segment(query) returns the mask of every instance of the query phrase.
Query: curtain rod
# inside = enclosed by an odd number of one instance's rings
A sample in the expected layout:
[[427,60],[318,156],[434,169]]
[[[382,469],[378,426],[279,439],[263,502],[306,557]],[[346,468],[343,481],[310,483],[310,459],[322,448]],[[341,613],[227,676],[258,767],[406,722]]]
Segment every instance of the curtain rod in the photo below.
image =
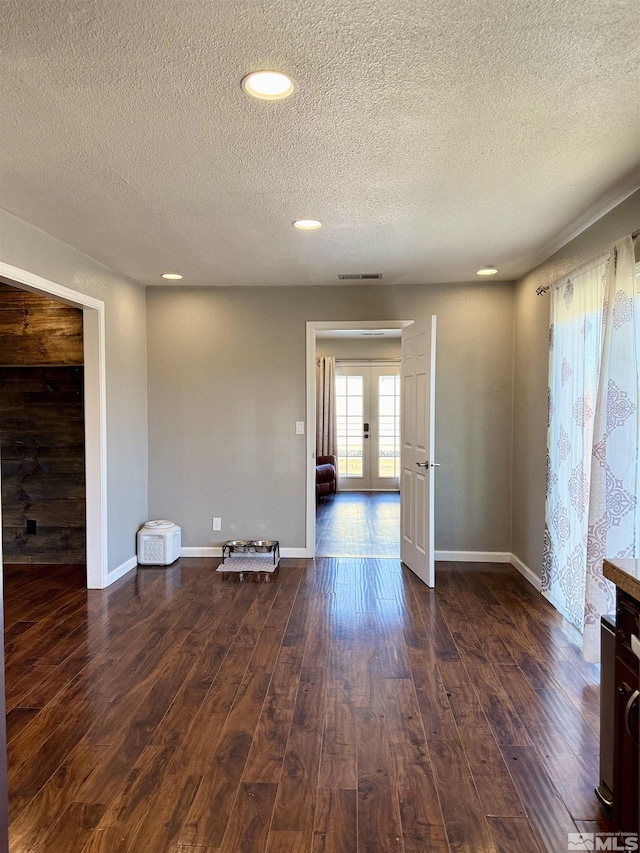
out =
[[[541,286],[536,289],[536,295],[539,296],[545,295],[550,291],[551,285],[544,286],[546,287]],[[630,234],[631,239],[635,239],[640,233],[640,229],[635,231]]]

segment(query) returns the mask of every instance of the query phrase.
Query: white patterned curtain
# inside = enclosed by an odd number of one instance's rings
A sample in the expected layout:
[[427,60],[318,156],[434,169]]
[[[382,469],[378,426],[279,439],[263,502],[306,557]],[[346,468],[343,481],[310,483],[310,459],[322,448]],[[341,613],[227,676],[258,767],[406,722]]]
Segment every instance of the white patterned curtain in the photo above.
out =
[[602,576],[602,562],[605,557],[631,558],[640,556],[638,537],[640,533],[638,513],[640,410],[640,327],[638,279],[636,275],[633,240],[629,237],[614,244],[609,260],[605,292],[603,343],[595,416],[591,469],[584,630],[584,654],[587,660],[599,659],[600,615],[615,611],[614,586]]
[[316,456],[327,455],[337,455],[336,389],[335,376],[335,358],[327,356],[318,359],[317,390],[318,394],[316,410]]
[[615,611],[614,587],[602,576],[603,557],[639,557],[638,542],[638,405],[640,401],[639,362],[639,300],[632,238],[628,237],[614,244],[608,256],[591,268],[581,270],[551,288],[547,493],[542,591],[563,614],[584,633],[583,652],[587,660],[599,660],[599,621],[602,614]]

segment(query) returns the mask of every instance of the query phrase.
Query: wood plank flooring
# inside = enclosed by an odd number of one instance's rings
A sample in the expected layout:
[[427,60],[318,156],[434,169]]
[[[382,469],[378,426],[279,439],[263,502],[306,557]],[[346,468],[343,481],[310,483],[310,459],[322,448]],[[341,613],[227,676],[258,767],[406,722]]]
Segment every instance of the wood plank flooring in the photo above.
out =
[[350,492],[344,491],[320,500],[316,509],[316,552],[317,556],[348,557],[400,558],[400,492]]
[[546,853],[567,850],[568,832],[608,830],[592,790],[598,781],[598,667],[582,662],[572,629],[525,580],[507,565],[438,563],[435,591],[427,589],[395,559],[326,559],[282,561],[278,581],[266,584],[226,582],[214,570],[217,560],[183,559],[167,569],[141,569],[104,591],[85,591],[81,569],[60,566],[37,577],[32,566],[6,567],[5,585],[11,851],[15,853],[354,853]]

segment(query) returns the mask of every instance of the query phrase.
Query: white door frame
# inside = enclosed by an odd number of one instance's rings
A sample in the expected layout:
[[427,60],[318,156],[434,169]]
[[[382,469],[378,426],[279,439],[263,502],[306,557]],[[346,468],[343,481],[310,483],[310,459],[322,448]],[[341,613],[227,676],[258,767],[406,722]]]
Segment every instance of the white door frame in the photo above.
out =
[[355,329],[367,330],[386,329],[401,329],[413,323],[414,319],[406,320],[342,321],[306,321],[306,383],[307,483],[305,556],[311,558],[315,556],[316,522],[315,454],[316,440],[316,344],[318,331],[335,331]]
[[[107,512],[106,397],[105,312],[104,302],[24,270],[0,261],[0,275],[28,291],[49,296],[63,303],[83,310],[85,452],[87,588],[103,589],[108,585]],[[2,556],[0,540],[0,561]]]

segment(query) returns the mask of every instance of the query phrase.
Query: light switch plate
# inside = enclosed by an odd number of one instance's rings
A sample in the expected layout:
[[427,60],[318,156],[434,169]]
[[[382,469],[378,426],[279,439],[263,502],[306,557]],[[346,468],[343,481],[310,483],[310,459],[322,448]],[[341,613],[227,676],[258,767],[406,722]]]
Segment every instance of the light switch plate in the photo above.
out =
[[305,427],[304,421],[296,421],[296,434],[301,435],[305,434],[304,433],[304,425]]

